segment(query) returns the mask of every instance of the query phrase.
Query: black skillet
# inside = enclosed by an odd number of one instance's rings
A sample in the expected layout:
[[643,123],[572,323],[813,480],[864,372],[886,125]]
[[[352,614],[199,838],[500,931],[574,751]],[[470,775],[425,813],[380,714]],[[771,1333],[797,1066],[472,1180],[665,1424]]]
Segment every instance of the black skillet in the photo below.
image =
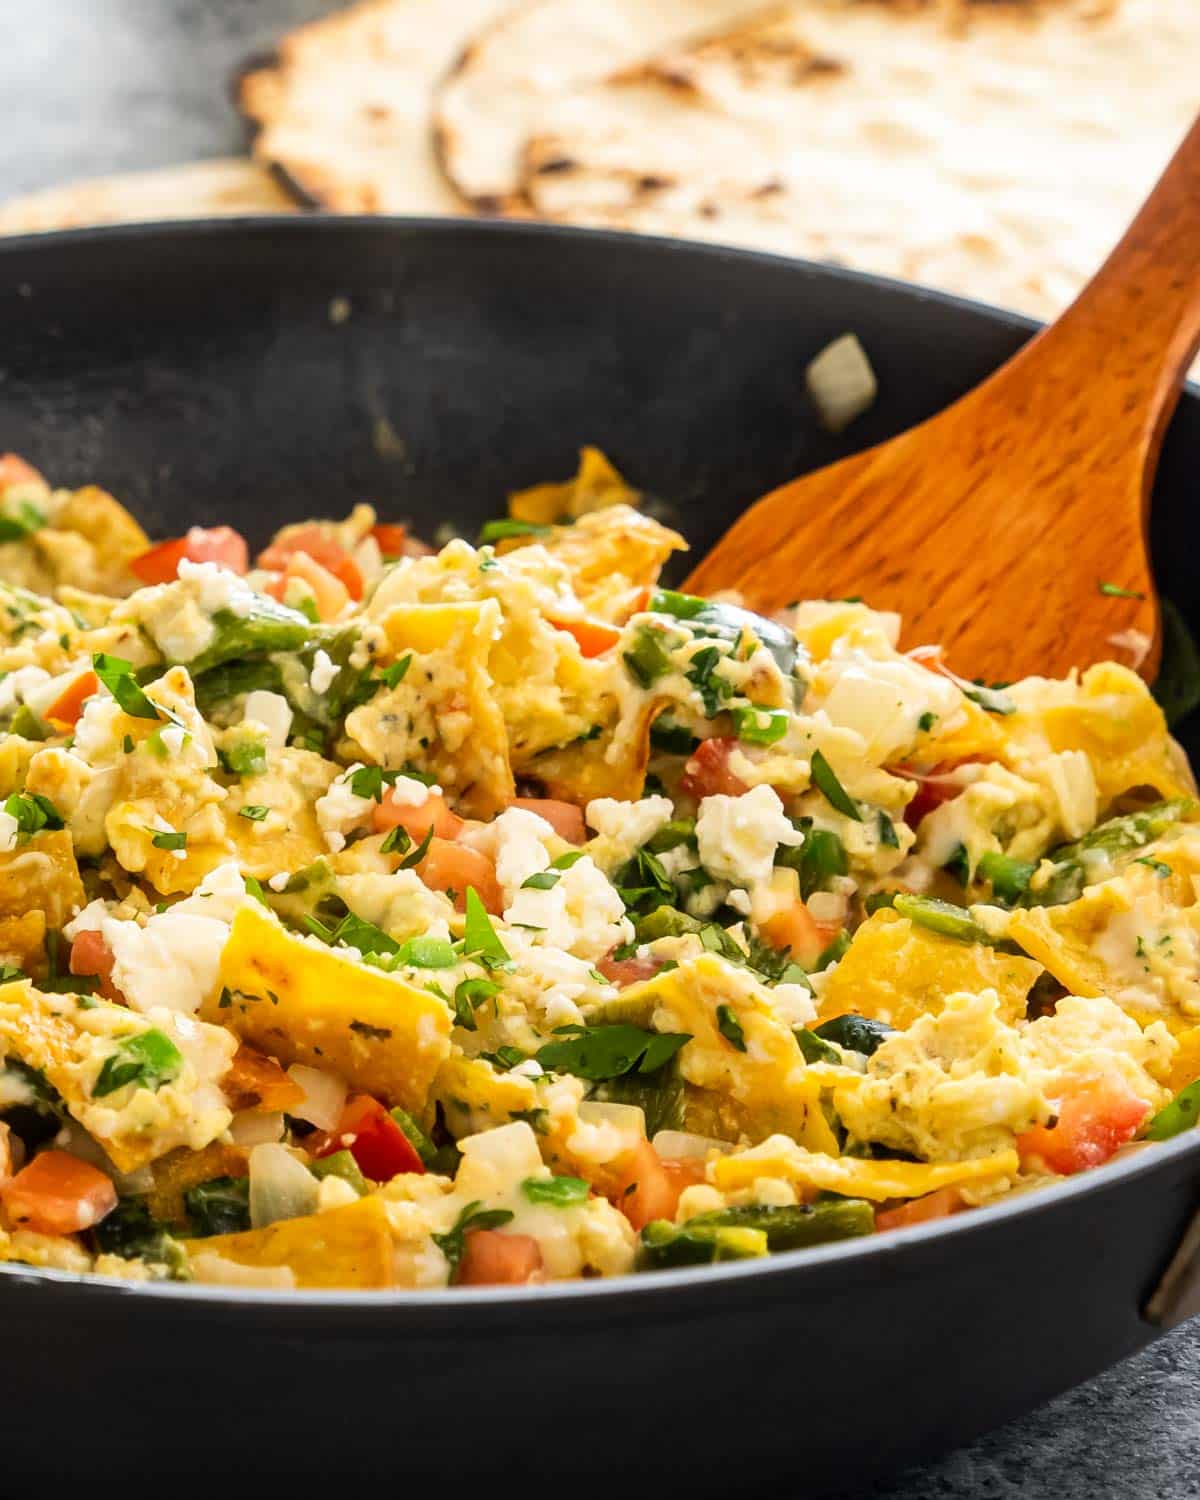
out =
[[[230,521],[260,543],[276,525],[309,513],[338,514],[363,497],[430,536],[445,521],[468,531],[502,509],[506,489],[570,472],[580,443],[598,443],[635,482],[668,499],[697,550],[712,542],[743,504],[794,474],[896,433],[972,387],[1028,337],[1031,324],[979,306],[805,263],[696,246],[523,226],[372,220],[298,220],[123,229],[16,240],[0,249],[0,449],[18,450],[61,484],[101,483],[126,501],[154,535],[176,534],[193,522]],[[7,1267],[0,1278],[6,1373],[0,1440],[5,1478],[76,1475],[168,1491],[204,1472],[277,1494],[285,1482],[374,1479],[382,1492],[418,1482],[443,1495],[501,1481],[637,1494],[842,1487],[970,1439],[1133,1352],[1158,1331],[1142,1312],[1200,1200],[1196,1139],[1138,1153],[1060,1188],[918,1230],[751,1264],[518,1292],[274,1295],[214,1289],[112,1285]],[[1200,627],[1200,548],[1192,512],[1200,469],[1200,398],[1185,396],[1166,444],[1154,502],[1154,551],[1162,590]],[[823,435],[803,401],[803,367],[828,340],[856,330],[880,375],[880,400],[841,440]]]

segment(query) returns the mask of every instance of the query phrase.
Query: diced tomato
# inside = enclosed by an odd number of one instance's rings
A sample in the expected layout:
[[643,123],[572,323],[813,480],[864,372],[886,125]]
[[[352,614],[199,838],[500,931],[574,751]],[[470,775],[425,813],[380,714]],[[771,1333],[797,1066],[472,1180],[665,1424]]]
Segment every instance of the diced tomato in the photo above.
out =
[[892,1208],[876,1212],[876,1227],[878,1231],[908,1227],[938,1219],[954,1213],[963,1207],[962,1195],[958,1188],[949,1187],[938,1190]]
[[811,966],[841,930],[840,924],[816,921],[802,901],[796,899],[767,917],[760,924],[761,933],[768,943],[777,950],[790,949],[793,959],[805,966]]
[[589,658],[595,658],[614,648],[620,639],[621,633],[619,628],[606,622],[583,618],[572,620],[559,620],[553,619],[549,622],[556,628],[572,636],[577,643],[583,656]]
[[307,585],[315,603],[318,618],[325,623],[335,619],[347,605],[351,596],[341,580],[304,552],[297,552],[287,559],[284,571],[266,584],[265,593],[285,603],[289,592],[288,586],[293,579],[298,579]]
[[64,1151],[49,1150],[41,1153],[0,1188],[0,1198],[12,1226],[50,1235],[72,1234],[91,1227],[102,1220],[117,1204],[118,1196],[112,1181],[95,1167]]
[[372,817],[374,832],[383,832],[397,826],[403,827],[415,841],[421,842],[432,825],[436,839],[456,840],[464,825],[464,820],[452,811],[441,794],[431,792],[423,803],[415,806],[395,799],[393,792],[390,788],[373,810]]
[[705,1180],[705,1164],[700,1158],[663,1161],[648,1140],[643,1142],[619,1163],[615,1182],[607,1181],[605,1185],[614,1203],[624,1214],[634,1228],[639,1231],[654,1219],[673,1219],[682,1193],[686,1187]]
[[653,978],[661,968],[664,960],[651,957],[635,957],[617,960],[608,954],[597,963],[596,968],[607,980],[621,988]]
[[560,837],[573,844],[581,844],[586,841],[587,834],[582,810],[573,803],[553,799],[516,797],[511,805],[538,815],[551,825]]
[[45,480],[39,472],[16,454],[10,452],[0,454],[0,492],[11,486],[22,484],[44,484]]
[[226,525],[213,528],[192,527],[185,536],[160,543],[132,559],[129,564],[130,570],[144,584],[159,584],[173,581],[177,576],[180,562],[186,560],[193,563],[214,562],[244,576],[247,571],[249,559],[247,543],[240,533]]
[[734,750],[738,748],[738,740],[730,738],[712,738],[702,742],[687,762],[680,783],[680,791],[699,800],[715,794],[738,796],[749,790],[748,785],[729,770],[729,759]]
[[99,680],[94,672],[87,671],[74,678],[44,713],[46,719],[64,727],[72,727],[77,723],[86,700],[99,691]]
[[465,910],[465,896],[467,887],[475,888],[486,910],[494,915],[502,912],[504,900],[493,862],[485,855],[464,845],[434,836],[425,857],[416,868],[420,878],[430,889],[454,894],[457,910]]
[[400,1173],[424,1173],[425,1168],[416,1150],[405,1133],[380,1102],[369,1095],[358,1094],[348,1097],[337,1127],[333,1132],[321,1132],[310,1137],[306,1144],[313,1157],[321,1158],[347,1148],[366,1177],[378,1182],[386,1182]]
[[94,930],[80,931],[73,941],[69,957],[69,970],[75,976],[95,976],[101,979],[100,992],[103,997],[117,1003],[124,1003],[124,995],[113,982],[111,977],[115,961],[113,954],[101,932]]
[[221,1080],[221,1087],[232,1110],[257,1110],[270,1113],[291,1111],[305,1099],[305,1092],[286,1072],[276,1060],[242,1043],[236,1052],[228,1070]]
[[1067,1175],[1099,1165],[1111,1158],[1120,1147],[1132,1139],[1150,1111],[1150,1105],[1134,1094],[1122,1080],[1114,1077],[1083,1077],[1072,1081],[1058,1105],[1057,1119],[1051,1126],[1038,1126],[1018,1136],[1016,1144],[1023,1163],[1034,1164],[1039,1162],[1052,1172]]
[[357,600],[362,598],[363,584],[361,573],[350,554],[317,525],[298,528],[263,551],[258,558],[258,566],[266,570],[287,571],[290,560],[302,553],[342,583],[350,598]]
[[403,525],[391,523],[378,523],[372,529],[370,534],[376,542],[384,558],[396,558],[404,556],[407,540],[407,528]]
[[464,1248],[456,1281],[462,1285],[520,1285],[542,1280],[544,1267],[539,1244],[532,1236],[495,1230],[468,1230],[464,1238]]
[[904,811],[904,822],[915,831],[923,819],[938,807],[960,795],[965,787],[958,781],[950,778],[950,773],[962,765],[980,762],[984,757],[965,757],[960,760],[939,762],[926,772],[919,772],[904,763],[891,768],[895,775],[918,782],[918,789]]

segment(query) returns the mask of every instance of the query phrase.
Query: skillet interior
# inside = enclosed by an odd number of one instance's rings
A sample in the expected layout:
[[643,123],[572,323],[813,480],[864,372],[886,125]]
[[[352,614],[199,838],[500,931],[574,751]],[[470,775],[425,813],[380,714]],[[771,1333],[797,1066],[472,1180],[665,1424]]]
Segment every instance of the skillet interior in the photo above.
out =
[[[967,389],[1025,340],[1028,322],[900,285],[769,257],[623,237],[507,225],[318,220],[119,229],[15,242],[0,250],[0,448],[21,451],[61,483],[101,482],[127,501],[151,531],[168,535],[195,521],[231,520],[257,540],[305,510],[332,513],[365,496],[428,533],[446,519],[468,531],[501,508],[505,489],[569,471],[580,442],[598,442],[635,481],[671,501],[696,548],[708,546],[742,504],[786,477],[906,428]],[[711,1478],[790,1457],[805,1486],[848,1481],[970,1435],[1131,1351],[1151,1333],[1136,1313],[1194,1201],[1190,1143],[1058,1205],[1034,1203],[970,1231],[924,1233],[885,1255],[831,1256],[708,1280],[700,1273],[625,1297],[587,1288],[534,1305],[523,1295],[460,1300],[371,1299],[374,1314],[343,1299],[139,1298],[5,1276],[0,1293],[10,1327],[34,1348],[30,1410],[81,1379],[103,1330],[124,1391],[157,1413],[163,1443],[179,1430],[180,1396],[154,1377],[183,1348],[225,1399],[253,1400],[258,1381],[301,1398],[314,1346],[336,1359],[359,1410],[425,1439],[412,1466],[438,1468],[450,1443],[461,1472],[494,1473],[497,1447],[528,1423],[530,1404],[570,1429],[572,1402],[621,1418],[619,1447],[587,1458],[592,1472],[636,1451],[642,1476],[695,1468]],[[1200,460],[1200,400],[1187,398],[1170,434],[1155,502],[1153,537],[1162,587],[1200,624],[1190,501]],[[840,440],[821,433],[803,399],[803,366],[819,347],[848,328],[860,333],[881,379],[880,402]],[[346,1461],[344,1440],[308,1431],[299,1450],[286,1422],[268,1419],[244,1439],[260,1461],[310,1474]],[[489,1392],[476,1440],[463,1449],[453,1406],[465,1388]],[[651,1423],[620,1397],[635,1371],[656,1396]],[[577,1451],[538,1451],[539,1472],[578,1476]],[[88,1381],[88,1417],[101,1432],[112,1414]],[[261,1361],[239,1366],[229,1347],[249,1334]],[[696,1415],[714,1420],[698,1449]]]

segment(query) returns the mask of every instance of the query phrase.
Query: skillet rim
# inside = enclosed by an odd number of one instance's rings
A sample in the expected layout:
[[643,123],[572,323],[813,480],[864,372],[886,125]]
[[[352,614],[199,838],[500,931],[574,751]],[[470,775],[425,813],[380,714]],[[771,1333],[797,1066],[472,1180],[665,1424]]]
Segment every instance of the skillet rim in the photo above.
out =
[[[563,1306],[599,1304],[612,1312],[650,1298],[666,1314],[700,1287],[744,1286],[800,1278],[808,1267],[897,1259],[937,1241],[976,1237],[1005,1220],[1054,1212],[1055,1206],[1118,1188],[1120,1184],[1168,1167],[1175,1159],[1200,1154],[1200,1136],[1191,1131],[1047,1188],[1009,1196],[983,1208],[917,1226],[746,1261],[514,1289],[481,1287],[384,1290],[282,1290],[173,1282],[136,1282],[8,1262],[0,1264],[0,1281],[40,1288],[43,1296],[69,1291],[93,1301],[137,1297],[212,1308],[299,1309],[311,1321],[331,1312],[377,1324],[379,1313],[427,1310],[433,1318],[446,1309],[491,1310],[502,1316],[507,1307],[538,1308],[549,1319]],[[991,321],[1035,336],[1044,325],[1016,311],[891,277],[781,254],[707,242],[521,220],[302,212],[296,215],[247,215],[205,219],[157,220],[15,235],[0,241],[0,273],[8,259],[63,245],[71,249],[109,241],[137,244],[185,238],[235,239],[248,233],[301,238],[315,234],[389,235],[577,242],[600,241],[615,249],[632,245],[636,251],[750,266],[768,265],[817,283],[831,281],[898,293],[917,305],[929,302],[985,316]],[[1200,382],[1184,382],[1182,393],[1200,398]]]

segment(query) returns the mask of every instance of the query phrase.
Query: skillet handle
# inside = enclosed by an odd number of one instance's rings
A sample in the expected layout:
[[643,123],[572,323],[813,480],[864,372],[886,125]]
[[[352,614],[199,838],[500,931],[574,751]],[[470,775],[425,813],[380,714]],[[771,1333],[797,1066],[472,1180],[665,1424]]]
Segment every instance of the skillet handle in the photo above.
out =
[[1169,1330],[1200,1312],[1200,1211],[1191,1220],[1165,1272],[1142,1311],[1146,1320],[1165,1330]]

